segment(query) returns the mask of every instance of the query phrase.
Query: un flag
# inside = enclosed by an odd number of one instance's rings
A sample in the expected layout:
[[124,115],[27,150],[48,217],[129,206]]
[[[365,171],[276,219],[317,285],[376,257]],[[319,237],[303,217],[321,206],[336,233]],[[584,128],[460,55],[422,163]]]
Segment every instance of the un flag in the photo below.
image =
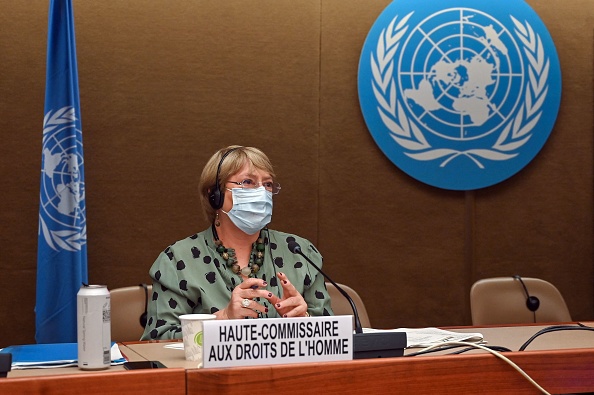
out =
[[76,297],[82,283],[87,283],[86,213],[83,151],[73,10],[71,0],[51,0],[49,10],[46,85],[46,90],[43,129],[38,244],[36,315],[36,342],[41,343],[76,342],[77,336],[77,324]]

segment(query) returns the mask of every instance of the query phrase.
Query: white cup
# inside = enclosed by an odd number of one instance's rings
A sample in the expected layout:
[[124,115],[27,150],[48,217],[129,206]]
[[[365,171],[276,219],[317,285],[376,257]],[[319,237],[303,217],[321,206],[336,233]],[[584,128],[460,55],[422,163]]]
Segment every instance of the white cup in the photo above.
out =
[[198,367],[201,367],[203,359],[203,321],[216,319],[216,316],[212,314],[187,314],[179,316],[181,324],[183,340],[186,360],[198,362]]

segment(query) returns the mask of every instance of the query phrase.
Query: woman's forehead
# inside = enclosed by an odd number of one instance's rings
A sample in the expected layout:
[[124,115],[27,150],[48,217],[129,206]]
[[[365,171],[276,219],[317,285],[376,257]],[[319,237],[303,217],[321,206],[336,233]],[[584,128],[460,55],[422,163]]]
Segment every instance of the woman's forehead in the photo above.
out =
[[270,174],[267,170],[257,168],[250,162],[246,162],[237,172],[232,175],[235,175],[247,177],[258,177],[264,179],[271,178]]

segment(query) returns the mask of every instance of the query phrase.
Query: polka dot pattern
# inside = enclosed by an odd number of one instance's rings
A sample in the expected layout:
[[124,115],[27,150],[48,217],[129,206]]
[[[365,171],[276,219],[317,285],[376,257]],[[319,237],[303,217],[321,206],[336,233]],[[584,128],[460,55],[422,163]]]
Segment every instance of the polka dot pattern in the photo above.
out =
[[[219,255],[214,249],[212,230],[208,229],[177,242],[166,248],[153,264],[149,272],[153,280],[153,293],[148,309],[148,320],[142,340],[157,339],[181,338],[181,328],[178,315],[192,313],[203,313],[212,314],[227,306],[234,288],[243,281],[241,277],[234,274],[226,267]],[[265,260],[257,277],[269,282],[266,290],[282,298],[283,289],[276,275],[280,271],[286,274],[291,282],[303,296],[308,305],[309,315],[332,315],[329,297],[325,288],[323,276],[300,256],[289,251],[288,244],[293,241],[298,242],[303,251],[318,267],[322,267],[322,256],[308,240],[278,231],[269,230],[265,237]],[[269,312],[264,317],[278,317],[278,314],[265,298],[256,298],[256,301],[269,308]]]

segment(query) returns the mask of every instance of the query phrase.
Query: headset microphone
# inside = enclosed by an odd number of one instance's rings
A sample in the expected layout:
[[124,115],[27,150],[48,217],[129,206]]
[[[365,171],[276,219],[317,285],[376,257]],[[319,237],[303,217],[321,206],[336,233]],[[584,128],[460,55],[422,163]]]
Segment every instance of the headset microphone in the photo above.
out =
[[294,241],[289,241],[288,246],[289,250],[293,253],[301,256],[331,283],[335,286],[340,293],[348,300],[354,313],[355,325],[355,332],[353,335],[353,359],[393,357],[402,356],[407,345],[407,341],[406,332],[395,332],[391,331],[383,332],[379,332],[363,333],[358,313],[354,302],[347,292],[345,291],[328,276],[302,252],[298,243]]
[[539,299],[535,296],[531,296],[528,291],[526,286],[522,279],[519,275],[514,275],[513,277],[518,280],[519,280],[523,288],[526,295],[526,305],[529,310],[533,312],[534,312],[539,308],[540,304],[540,303]]

